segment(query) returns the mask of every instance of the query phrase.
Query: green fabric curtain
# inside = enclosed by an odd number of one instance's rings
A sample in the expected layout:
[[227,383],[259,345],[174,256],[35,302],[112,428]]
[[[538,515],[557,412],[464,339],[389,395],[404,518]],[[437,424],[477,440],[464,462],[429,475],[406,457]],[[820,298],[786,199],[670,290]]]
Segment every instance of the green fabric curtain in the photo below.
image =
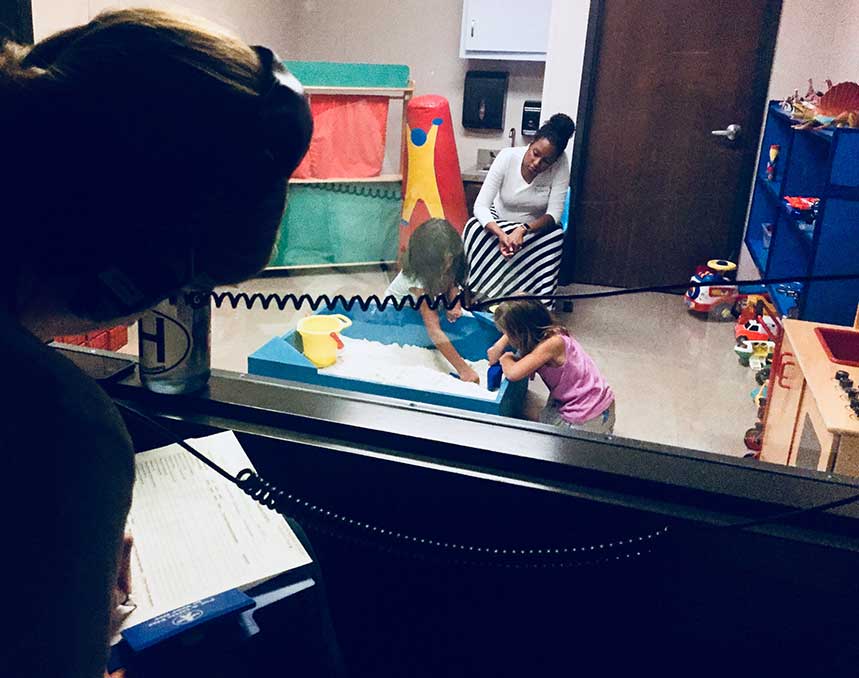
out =
[[292,266],[392,261],[397,259],[398,232],[402,208],[402,192],[400,183],[382,182],[324,184],[291,184],[289,190],[287,208],[282,221],[276,252],[270,266]]

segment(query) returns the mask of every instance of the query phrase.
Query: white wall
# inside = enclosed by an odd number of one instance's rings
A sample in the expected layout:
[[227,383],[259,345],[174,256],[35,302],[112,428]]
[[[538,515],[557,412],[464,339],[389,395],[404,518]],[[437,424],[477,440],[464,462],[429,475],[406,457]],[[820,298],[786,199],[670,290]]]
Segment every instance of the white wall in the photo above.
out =
[[802,0],[783,0],[783,6],[774,58],[768,98],[782,99],[798,88],[803,95],[807,88],[807,78],[812,78],[817,89],[825,91],[825,79],[830,78],[835,82],[859,79],[859,0],[828,0],[824,12],[819,4]]
[[289,13],[284,8],[291,4],[296,4],[296,0],[254,0],[252,12],[242,0],[185,0],[178,2],[162,0],[32,0],[32,8],[35,40],[37,41],[58,30],[87,22],[104,9],[147,6],[170,9],[202,16],[229,29],[250,43],[269,44],[286,44],[294,41],[297,30],[294,20],[289,21]]
[[548,53],[546,61],[542,95],[542,120],[546,121],[551,115],[562,112],[576,120],[581,85],[590,0],[553,0],[551,17]]
[[[825,90],[825,79],[830,78],[834,84],[845,80],[859,81],[859,0],[829,0],[823,12],[820,4],[803,0],[783,0],[782,12],[779,27],[767,100],[783,99],[797,89],[804,95],[808,85],[808,78],[812,78],[816,89]],[[742,279],[757,278],[758,273],[744,244],[740,256],[738,276]]]
[[[544,65],[540,62],[504,62],[460,59],[459,52],[462,0],[394,0],[255,0],[251,3],[240,0],[183,0],[177,3],[166,0],[32,0],[36,40],[56,30],[84,22],[106,7],[152,6],[177,8],[201,15],[230,29],[249,43],[267,44],[285,59],[407,64],[416,83],[416,94],[440,94],[449,100],[462,169],[475,166],[478,147],[496,149],[509,144],[507,134],[513,126],[517,131],[517,144],[523,142],[519,134],[524,100],[541,98]],[[465,72],[469,70],[504,70],[510,73],[504,131],[468,132],[461,125],[461,110]],[[392,129],[400,121],[392,116]]]
[[859,82],[859,0],[841,0],[839,4],[842,8],[839,14],[842,20],[838,21],[835,27],[833,37],[833,53],[830,73],[828,77],[831,77],[834,83],[847,80]]
[[32,15],[34,31],[34,40],[38,41],[60,30],[87,22],[90,17],[89,1],[85,0],[64,0],[60,3],[55,0],[32,0]]

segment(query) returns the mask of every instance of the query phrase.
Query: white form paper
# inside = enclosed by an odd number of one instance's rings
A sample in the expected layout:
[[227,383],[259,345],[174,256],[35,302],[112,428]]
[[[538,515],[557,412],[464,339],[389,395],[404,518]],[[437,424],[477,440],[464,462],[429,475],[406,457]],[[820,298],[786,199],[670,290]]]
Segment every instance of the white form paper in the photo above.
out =
[[[134,538],[131,569],[131,596],[137,607],[121,626],[126,628],[178,607],[233,588],[244,589],[288,570],[310,563],[311,559],[283,517],[262,506],[178,445],[173,445],[137,454],[135,458],[136,476],[127,528]],[[253,468],[232,430],[187,442],[234,476],[243,468]]]

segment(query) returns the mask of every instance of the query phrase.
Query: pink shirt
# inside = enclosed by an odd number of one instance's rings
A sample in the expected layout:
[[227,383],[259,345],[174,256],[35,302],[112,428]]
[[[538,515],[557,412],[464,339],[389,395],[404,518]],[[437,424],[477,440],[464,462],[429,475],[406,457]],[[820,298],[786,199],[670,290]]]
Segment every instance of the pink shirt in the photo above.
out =
[[586,353],[578,342],[568,335],[559,335],[564,339],[565,349],[565,363],[560,367],[552,367],[548,363],[537,371],[549,389],[551,398],[557,402],[557,407],[563,419],[573,424],[581,424],[598,416],[615,401],[613,392],[591,358]]

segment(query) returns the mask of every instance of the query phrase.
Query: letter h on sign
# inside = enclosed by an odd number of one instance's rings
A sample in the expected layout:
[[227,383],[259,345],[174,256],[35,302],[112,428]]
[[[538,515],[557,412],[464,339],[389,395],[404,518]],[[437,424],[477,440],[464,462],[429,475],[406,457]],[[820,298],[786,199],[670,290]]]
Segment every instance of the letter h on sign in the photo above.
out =
[[155,332],[154,334],[143,331],[141,322],[138,329],[139,335],[141,341],[150,341],[155,343],[157,352],[156,359],[158,363],[166,363],[165,338],[165,328],[164,319],[160,317],[155,317]]

